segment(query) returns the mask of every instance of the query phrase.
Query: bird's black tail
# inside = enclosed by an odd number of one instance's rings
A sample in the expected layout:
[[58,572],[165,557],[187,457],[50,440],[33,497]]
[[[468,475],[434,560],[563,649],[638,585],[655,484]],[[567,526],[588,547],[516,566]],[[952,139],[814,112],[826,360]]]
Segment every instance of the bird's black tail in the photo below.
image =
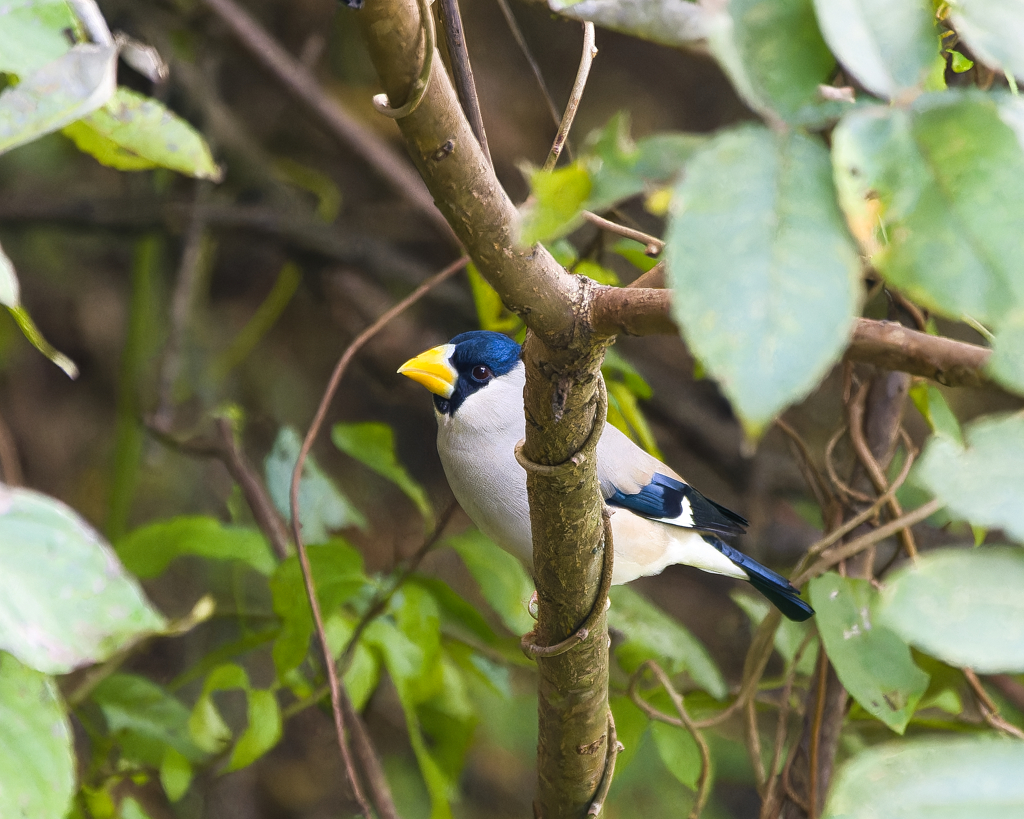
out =
[[790,584],[786,578],[760,564],[748,556],[714,537],[705,534],[704,539],[745,572],[752,586],[762,594],[790,620],[801,621],[809,619],[814,613],[814,609],[800,598],[798,590]]

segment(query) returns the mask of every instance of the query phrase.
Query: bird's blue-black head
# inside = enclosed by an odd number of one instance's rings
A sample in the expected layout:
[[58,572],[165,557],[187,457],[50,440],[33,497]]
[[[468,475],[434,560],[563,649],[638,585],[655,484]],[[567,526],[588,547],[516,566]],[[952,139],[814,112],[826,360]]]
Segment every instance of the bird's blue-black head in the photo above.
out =
[[472,331],[455,336],[448,344],[427,350],[404,364],[398,371],[426,386],[434,395],[435,408],[442,414],[453,414],[468,397],[484,387],[494,379],[509,373],[520,362],[521,346],[513,340],[501,334],[488,331]]

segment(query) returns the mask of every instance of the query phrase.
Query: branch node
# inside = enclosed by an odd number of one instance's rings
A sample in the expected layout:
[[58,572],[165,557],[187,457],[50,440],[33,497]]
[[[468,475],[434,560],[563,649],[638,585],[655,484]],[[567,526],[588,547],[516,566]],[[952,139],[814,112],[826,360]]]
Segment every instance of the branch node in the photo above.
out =
[[413,113],[422,101],[429,84],[436,47],[436,37],[433,17],[429,8],[429,0],[419,0],[422,25],[425,35],[425,49],[423,66],[419,76],[412,84],[408,101],[399,108],[391,108],[388,94],[378,94],[373,97],[373,104],[378,113],[393,119],[401,119]]

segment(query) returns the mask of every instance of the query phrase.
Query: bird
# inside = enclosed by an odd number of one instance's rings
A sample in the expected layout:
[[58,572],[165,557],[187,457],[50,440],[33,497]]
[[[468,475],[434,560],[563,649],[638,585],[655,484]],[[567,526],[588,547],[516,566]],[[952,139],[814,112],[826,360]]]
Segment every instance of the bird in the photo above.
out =
[[[439,458],[454,495],[475,525],[501,547],[532,567],[532,541],[525,471],[516,460],[515,447],[525,436],[523,393],[526,379],[521,345],[501,333],[471,330],[406,361],[397,371],[433,392]],[[661,572],[669,565],[686,564],[707,572],[746,580],[792,621],[804,621],[815,613],[785,577],[765,567],[721,539],[744,533],[748,520],[699,493],[670,468],[638,446],[617,428],[606,422],[597,445],[597,472],[601,493],[610,517],[614,547],[612,584],[616,585]]]

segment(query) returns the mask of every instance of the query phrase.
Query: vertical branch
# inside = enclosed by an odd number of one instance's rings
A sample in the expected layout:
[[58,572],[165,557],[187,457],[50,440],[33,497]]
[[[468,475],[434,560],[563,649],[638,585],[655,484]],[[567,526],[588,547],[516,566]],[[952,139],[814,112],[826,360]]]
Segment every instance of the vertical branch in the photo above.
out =
[[553,170],[556,165],[571,128],[583,94],[592,64],[593,60],[597,53],[595,42],[595,31],[593,23],[589,22],[582,23],[584,32],[581,60],[575,81],[557,133],[548,157],[543,167],[546,171]]

